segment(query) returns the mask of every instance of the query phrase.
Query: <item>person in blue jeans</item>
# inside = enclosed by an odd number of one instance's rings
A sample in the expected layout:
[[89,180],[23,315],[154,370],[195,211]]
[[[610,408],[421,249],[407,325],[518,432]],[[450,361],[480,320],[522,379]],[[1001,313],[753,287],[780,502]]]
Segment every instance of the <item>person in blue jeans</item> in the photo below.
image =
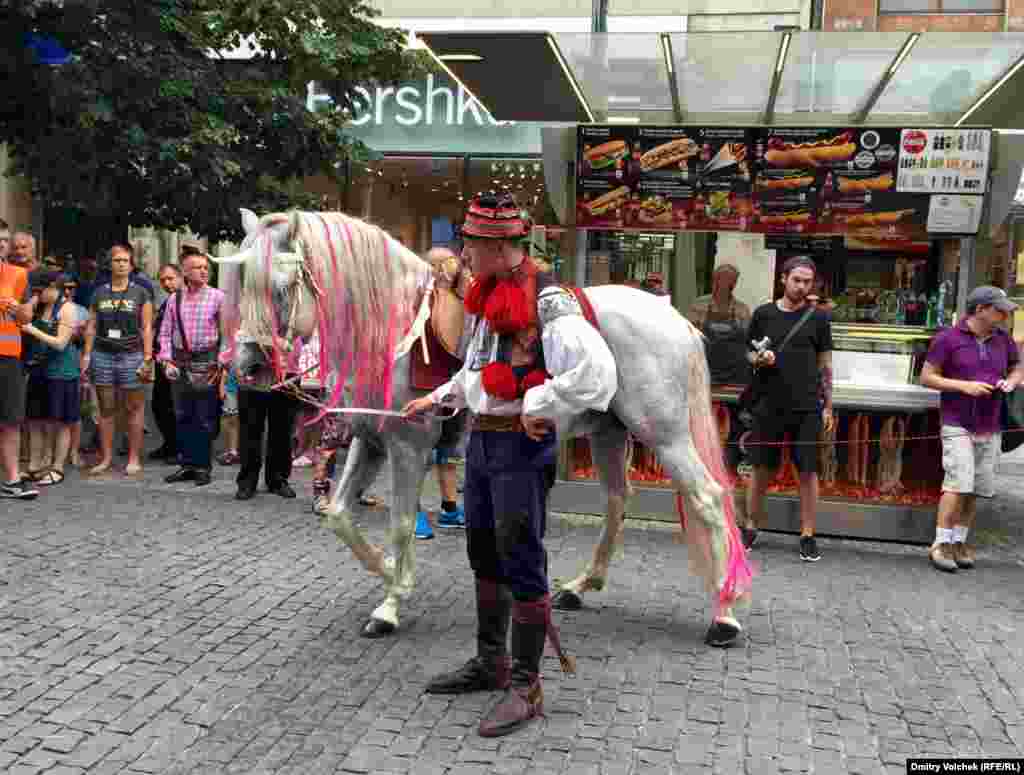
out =
[[[432,460],[442,498],[440,510],[437,521],[437,528],[465,529],[465,518],[464,509],[457,504],[457,472],[454,460],[465,428],[465,412],[460,412],[442,424],[441,436],[432,452]],[[433,529],[427,512],[422,507],[418,510],[415,537],[421,540],[428,540],[434,537]]]

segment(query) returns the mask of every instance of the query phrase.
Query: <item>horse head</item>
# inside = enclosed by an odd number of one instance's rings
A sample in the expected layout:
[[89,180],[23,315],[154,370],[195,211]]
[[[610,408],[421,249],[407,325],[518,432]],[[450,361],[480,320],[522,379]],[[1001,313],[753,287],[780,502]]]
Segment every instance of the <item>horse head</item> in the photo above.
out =
[[251,211],[242,209],[242,224],[246,235],[237,254],[212,259],[221,265],[221,285],[229,300],[228,307],[237,311],[235,325],[227,326],[232,336],[237,332],[233,366],[241,382],[253,382],[261,372],[270,368],[274,355],[313,335],[317,319],[316,294],[303,270],[303,249],[299,239],[299,214],[272,214],[261,219]]

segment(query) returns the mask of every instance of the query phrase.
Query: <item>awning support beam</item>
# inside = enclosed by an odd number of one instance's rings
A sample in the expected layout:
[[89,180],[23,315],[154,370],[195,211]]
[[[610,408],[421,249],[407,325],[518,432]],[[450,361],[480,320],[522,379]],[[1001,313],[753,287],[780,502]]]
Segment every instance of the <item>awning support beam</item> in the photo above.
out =
[[670,94],[673,107],[674,119],[676,123],[680,124],[684,122],[684,114],[679,93],[678,81],[675,68],[674,53],[671,40],[671,35],[663,32],[660,36],[665,67],[667,72]]
[[851,117],[853,124],[863,124],[901,65],[922,34],[916,32],[909,35],[895,56],[860,106]]
[[784,32],[780,41],[771,83],[768,100],[762,119],[763,125],[771,125],[774,119],[775,105],[782,80],[782,76],[785,68],[788,52],[792,38],[792,32]]

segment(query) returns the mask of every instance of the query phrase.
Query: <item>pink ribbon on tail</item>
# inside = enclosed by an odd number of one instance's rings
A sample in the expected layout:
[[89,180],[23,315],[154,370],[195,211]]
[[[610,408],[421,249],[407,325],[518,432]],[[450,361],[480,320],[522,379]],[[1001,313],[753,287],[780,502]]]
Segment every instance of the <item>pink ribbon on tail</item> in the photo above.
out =
[[516,600],[513,605],[513,620],[520,624],[545,624],[547,637],[558,655],[563,674],[576,675],[576,661],[574,657],[565,653],[562,647],[558,630],[552,618],[551,594],[546,594],[534,601],[522,601]]

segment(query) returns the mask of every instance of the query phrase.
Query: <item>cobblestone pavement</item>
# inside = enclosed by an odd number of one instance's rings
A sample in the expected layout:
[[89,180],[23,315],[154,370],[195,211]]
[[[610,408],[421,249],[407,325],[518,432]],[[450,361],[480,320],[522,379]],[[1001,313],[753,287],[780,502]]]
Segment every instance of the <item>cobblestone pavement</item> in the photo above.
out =
[[[428,697],[421,691],[429,676],[468,657],[474,637],[472,587],[461,532],[439,531],[436,540],[418,544],[419,586],[404,611],[400,636],[380,642],[355,637],[367,613],[378,602],[379,588],[309,513],[309,474],[296,476],[297,502],[266,495],[238,505],[225,468],[208,489],[163,485],[164,468],[151,467],[142,481],[82,481],[75,473],[32,503],[3,502],[0,514],[0,772],[60,775],[131,773],[394,773],[622,775],[629,773],[904,773],[907,756],[1021,756],[1024,749],[1024,562],[1012,545],[982,551],[978,569],[949,576],[930,569],[920,548],[823,540],[821,563],[800,563],[792,536],[766,535],[756,554],[761,569],[742,647],[718,652],[700,644],[709,616],[698,583],[686,573],[685,549],[665,526],[633,526],[606,592],[590,594],[584,612],[558,615],[566,644],[579,658],[579,676],[564,679],[550,653],[546,661],[546,718],[512,737],[487,741],[474,734],[477,717],[497,696]],[[549,531],[552,574],[566,578],[583,563],[598,535],[594,525],[553,518]],[[368,510],[360,518],[376,541],[385,537],[385,512]]]

